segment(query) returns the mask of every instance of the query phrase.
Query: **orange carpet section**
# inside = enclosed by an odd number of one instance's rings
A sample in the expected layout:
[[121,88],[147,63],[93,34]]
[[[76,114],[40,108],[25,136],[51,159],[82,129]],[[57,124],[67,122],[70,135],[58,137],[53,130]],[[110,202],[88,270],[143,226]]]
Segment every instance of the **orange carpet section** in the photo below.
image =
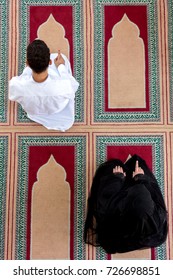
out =
[[[173,259],[173,232],[172,227],[173,175],[173,56],[173,5],[171,0],[86,0],[82,1],[74,0],[10,0],[0,0],[0,42],[1,46],[0,59],[0,145],[0,259],[14,260],[57,259],[86,260],[137,259]],[[136,251],[123,254],[108,255],[101,249],[86,245],[83,241],[83,231],[86,214],[87,200],[95,170],[99,164],[110,158],[119,158],[124,161],[135,153],[143,157],[157,178],[167,206],[169,221],[169,231],[167,241],[158,248]],[[27,44],[37,38],[44,40],[54,53],[59,49],[69,58],[75,78],[80,84],[75,100],[75,122],[72,128],[65,132],[49,130],[29,120],[20,106],[8,100],[8,82],[11,77],[21,74],[25,66]]]

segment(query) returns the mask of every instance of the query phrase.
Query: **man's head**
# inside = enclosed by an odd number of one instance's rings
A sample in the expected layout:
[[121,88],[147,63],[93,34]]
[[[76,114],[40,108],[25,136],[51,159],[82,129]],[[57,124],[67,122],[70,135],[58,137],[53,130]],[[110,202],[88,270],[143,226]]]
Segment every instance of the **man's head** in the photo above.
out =
[[50,51],[44,41],[36,39],[31,43],[28,45],[27,50],[27,63],[30,68],[36,73],[39,74],[45,71],[47,68],[50,62]]

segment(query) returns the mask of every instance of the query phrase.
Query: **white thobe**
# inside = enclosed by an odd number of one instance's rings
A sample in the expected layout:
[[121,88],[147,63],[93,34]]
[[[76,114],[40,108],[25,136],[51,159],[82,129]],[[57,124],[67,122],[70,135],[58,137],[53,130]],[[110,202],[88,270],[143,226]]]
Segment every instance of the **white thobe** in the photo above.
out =
[[53,129],[57,130],[64,131],[68,129],[73,125],[74,121],[74,106],[75,92],[77,91],[79,84],[72,75],[70,63],[66,57],[62,55],[65,60],[65,65],[61,64],[57,68],[54,63],[54,58],[57,57],[57,54],[51,54],[52,65],[48,66],[48,75],[47,79],[43,82],[39,83],[34,81],[32,75],[32,71],[30,67],[26,67],[21,75],[12,78],[9,83],[9,100],[16,101],[21,104],[22,108],[26,111],[28,118],[34,121],[43,125],[48,129]]

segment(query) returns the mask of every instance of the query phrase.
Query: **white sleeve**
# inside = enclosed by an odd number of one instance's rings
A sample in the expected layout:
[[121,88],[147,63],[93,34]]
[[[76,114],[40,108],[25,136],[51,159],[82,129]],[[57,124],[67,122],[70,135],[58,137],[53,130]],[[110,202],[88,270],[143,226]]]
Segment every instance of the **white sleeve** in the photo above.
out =
[[62,53],[62,57],[63,57],[65,61],[65,66],[64,64],[60,64],[57,68],[54,63],[54,59],[56,58],[58,54],[51,54],[51,58],[52,62],[51,68],[54,69],[56,68],[56,70],[58,73],[60,78],[64,79],[68,80],[67,79],[71,81],[71,84],[74,92],[76,92],[79,86],[79,84],[76,80],[72,75],[72,72],[70,63],[67,57],[63,54]]
[[19,96],[18,96],[16,88],[15,83],[17,77],[13,77],[9,82],[9,99],[12,101],[16,101],[17,100]]
[[72,75],[68,73],[67,68],[66,69],[65,65],[62,64],[58,66],[58,70],[61,78],[63,79],[67,79],[70,80],[73,91],[76,92],[79,86],[79,84],[76,80]]
[[31,76],[32,75],[32,71],[30,67],[26,66],[23,71],[21,75],[20,76],[16,76],[12,78],[9,82],[9,99],[13,101],[18,101],[19,97],[19,90],[17,90],[18,86],[18,82],[24,75],[26,78]]
[[[59,73],[58,69],[55,64],[54,61],[55,58],[57,57],[58,53],[52,53],[50,56],[50,58],[52,62],[52,64],[48,66],[50,67],[50,68]],[[65,66],[67,71],[65,72],[68,73],[71,75],[72,75],[72,72],[70,63],[67,57],[63,54],[61,54],[65,61]]]

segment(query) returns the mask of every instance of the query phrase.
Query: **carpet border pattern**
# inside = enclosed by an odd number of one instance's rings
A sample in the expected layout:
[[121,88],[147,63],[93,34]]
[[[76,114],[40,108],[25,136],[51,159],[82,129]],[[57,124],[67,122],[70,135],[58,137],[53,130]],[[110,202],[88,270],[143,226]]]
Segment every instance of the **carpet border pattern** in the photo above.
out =
[[5,0],[0,0],[0,63],[0,112],[0,122],[2,123],[6,123],[7,121],[7,114],[8,94],[8,36],[9,16],[8,12],[9,8],[9,1]]
[[172,0],[168,0],[168,26],[169,30],[168,35],[169,53],[169,65],[170,83],[170,121],[173,122],[173,4]]
[[0,191],[0,260],[2,260],[4,259],[5,241],[5,229],[6,211],[6,194],[7,176],[7,168],[8,160],[7,162],[8,154],[8,136],[0,136],[0,168],[1,166],[0,175],[0,186],[1,184]]

